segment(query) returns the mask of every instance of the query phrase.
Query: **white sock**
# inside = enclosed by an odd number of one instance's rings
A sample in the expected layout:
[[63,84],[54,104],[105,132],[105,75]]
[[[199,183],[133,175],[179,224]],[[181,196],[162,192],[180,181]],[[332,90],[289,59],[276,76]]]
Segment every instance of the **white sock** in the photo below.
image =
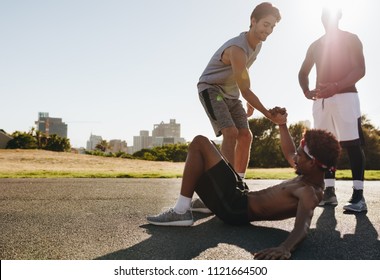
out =
[[355,180],[353,182],[353,188],[356,190],[363,190],[364,188],[364,183],[363,181]]
[[190,198],[180,195],[178,198],[177,202],[173,209],[178,214],[183,214],[190,209],[191,205],[191,202],[192,198]]
[[325,186],[328,187],[335,187],[335,179],[324,179]]
[[245,177],[245,173],[239,173],[237,174],[241,177],[240,178],[244,179]]

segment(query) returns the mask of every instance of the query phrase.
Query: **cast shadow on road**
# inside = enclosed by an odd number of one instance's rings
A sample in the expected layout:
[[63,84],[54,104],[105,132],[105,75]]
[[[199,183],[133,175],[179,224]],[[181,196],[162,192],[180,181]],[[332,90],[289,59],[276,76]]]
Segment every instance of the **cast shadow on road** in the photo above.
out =
[[[331,260],[380,260],[380,242],[378,239],[378,233],[366,214],[367,213],[361,213],[345,212],[346,215],[354,215],[356,219],[356,225],[353,234],[344,234],[342,237],[340,232],[336,230],[337,222],[335,215],[335,206],[326,206],[317,221],[316,228],[311,230],[306,240],[302,243],[297,251],[293,255],[293,257],[298,259]],[[350,227],[350,224],[346,225],[344,224],[344,220],[341,221],[343,227]],[[309,250],[312,250],[312,254],[310,254]]]
[[[141,228],[145,229],[151,237],[135,245],[128,248],[107,254],[96,259],[110,259],[157,260],[185,260],[194,259],[202,253],[211,248],[216,247],[221,243],[229,244],[237,246],[249,252],[260,250],[267,247],[272,247],[277,245],[284,240],[289,233],[281,229],[261,227],[250,225],[238,227],[224,224],[220,219],[213,217],[206,221],[197,225],[190,227],[161,227],[150,225],[142,225]],[[207,217],[197,213],[193,215],[195,219]]]
[[[243,249],[248,252],[254,252],[265,248],[277,246],[287,238],[289,232],[276,228],[257,226],[253,224],[241,227],[226,225],[219,218],[214,217],[193,227],[160,227],[149,225],[139,226],[147,231],[151,237],[131,247],[104,255],[96,259],[104,260],[187,260],[196,258],[208,249],[216,247],[221,243],[233,245]],[[355,233],[342,235],[336,229],[335,207],[325,207],[318,219],[316,228],[311,229],[307,238],[292,255],[292,259],[314,260],[333,259],[337,260],[356,259],[380,260],[380,245],[377,232],[365,213],[352,214],[356,219]],[[205,217],[200,214],[195,214],[194,219],[201,219]]]

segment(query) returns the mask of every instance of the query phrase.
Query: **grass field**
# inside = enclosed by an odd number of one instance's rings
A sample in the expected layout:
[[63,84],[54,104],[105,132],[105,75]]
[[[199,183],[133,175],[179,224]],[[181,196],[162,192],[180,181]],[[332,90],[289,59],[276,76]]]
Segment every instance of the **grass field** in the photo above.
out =
[[[62,153],[38,150],[6,150],[0,149],[0,178],[180,178],[184,167],[184,163],[158,162],[105,157],[68,153]],[[247,179],[288,179],[294,177],[294,170],[290,168],[276,168],[272,169],[247,169]],[[369,169],[366,173],[366,180],[380,180],[380,170],[371,171]],[[342,180],[351,179],[351,171],[347,170],[339,170],[337,173],[337,178]]]

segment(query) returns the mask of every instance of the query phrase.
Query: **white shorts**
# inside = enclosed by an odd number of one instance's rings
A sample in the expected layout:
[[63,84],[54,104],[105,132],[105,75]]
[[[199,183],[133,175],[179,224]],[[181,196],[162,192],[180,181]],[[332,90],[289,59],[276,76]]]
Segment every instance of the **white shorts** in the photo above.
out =
[[360,102],[358,97],[358,93],[344,93],[342,94],[337,94],[332,97],[325,99],[319,99],[314,101],[313,108],[314,128],[318,129],[322,129],[330,132],[341,142],[357,140],[361,138],[361,131],[360,120],[361,116],[360,107]]

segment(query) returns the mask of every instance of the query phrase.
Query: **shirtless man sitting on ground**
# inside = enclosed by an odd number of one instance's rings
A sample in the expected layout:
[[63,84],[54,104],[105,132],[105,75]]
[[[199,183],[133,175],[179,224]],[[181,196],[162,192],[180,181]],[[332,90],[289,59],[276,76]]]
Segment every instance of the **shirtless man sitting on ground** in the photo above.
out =
[[[172,226],[189,226],[193,224],[193,217],[190,209],[192,197],[195,191],[203,202],[215,215],[228,224],[237,225],[243,225],[251,222],[263,220],[280,220],[295,217],[295,225],[286,240],[277,247],[262,250],[254,255],[255,259],[287,259],[291,257],[291,253],[306,236],[309,229],[314,210],[322,199],[324,186],[324,172],[329,169],[334,169],[340,152],[340,145],[332,134],[321,130],[307,130],[297,150],[290,135],[286,124],[279,125],[282,152],[289,163],[296,171],[297,177],[266,189],[250,192],[245,184],[227,162],[222,158],[220,153],[205,136],[196,136],[190,145],[184,170],[180,196],[175,206],[162,214],[147,217],[148,222],[155,225]],[[281,113],[286,114],[286,110],[277,107],[271,110],[273,114]]]

